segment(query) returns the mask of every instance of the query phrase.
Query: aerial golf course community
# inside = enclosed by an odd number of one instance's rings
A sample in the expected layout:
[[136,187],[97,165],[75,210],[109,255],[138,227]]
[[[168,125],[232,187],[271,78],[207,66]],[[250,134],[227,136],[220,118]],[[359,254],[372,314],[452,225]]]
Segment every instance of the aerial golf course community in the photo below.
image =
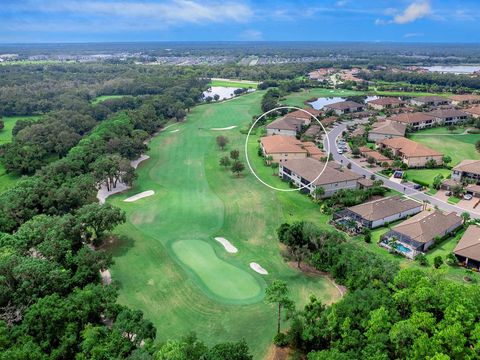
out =
[[[308,198],[297,193],[281,193],[268,189],[247,172],[238,178],[229,171],[218,166],[218,159],[222,153],[215,142],[216,135],[223,134],[231,140],[224,153],[232,149],[243,149],[245,138],[238,129],[248,126],[253,115],[259,114],[262,92],[255,92],[230,101],[197,106],[189,114],[186,121],[170,127],[151,140],[148,160],[138,167],[138,178],[130,191],[110,198],[109,201],[127,212],[127,223],[118,229],[118,233],[128,235],[133,241],[112,246],[111,250],[115,256],[115,266],[111,269],[113,278],[121,284],[120,301],[144,311],[157,326],[159,335],[180,336],[194,327],[205,341],[233,340],[243,336],[252,347],[255,358],[259,358],[266,353],[275,331],[275,313],[270,306],[263,302],[265,288],[271,279],[281,279],[287,282],[299,307],[306,304],[311,294],[328,303],[338,300],[342,294],[329,279],[318,275],[307,275],[286,263],[282,258],[275,231],[282,222],[303,218],[321,224],[327,219]],[[155,195],[130,203],[122,201],[131,196],[147,190],[155,190]],[[231,254],[214,237],[224,237],[239,250]],[[267,271],[269,275],[262,275],[251,269],[250,263],[257,263]],[[239,127],[222,132],[211,128],[228,128],[232,126]],[[272,177],[271,169],[267,169],[267,174]],[[256,154],[256,143],[252,153]]]

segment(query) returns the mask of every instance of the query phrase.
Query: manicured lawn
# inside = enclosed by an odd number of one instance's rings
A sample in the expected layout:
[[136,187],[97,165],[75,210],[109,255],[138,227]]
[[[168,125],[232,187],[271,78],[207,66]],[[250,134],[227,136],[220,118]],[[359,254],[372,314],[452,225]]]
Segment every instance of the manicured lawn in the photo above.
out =
[[239,81],[223,79],[222,80],[218,79],[214,79],[216,80],[212,80],[209,84],[210,86],[225,87],[229,87],[248,88],[252,88],[256,89],[258,85],[258,82],[250,81]]
[[460,202],[461,198],[456,197],[452,196],[450,197],[449,197],[447,201],[452,204],[458,204]]
[[121,98],[125,96],[126,95],[101,95],[103,96],[99,96],[92,100],[91,103],[94,105],[107,100],[112,99]]
[[428,196],[429,195],[434,196],[438,191],[437,189],[431,188],[427,191]]
[[437,134],[433,136],[428,135],[442,130],[448,134],[448,130],[440,128],[425,130],[429,132],[420,131],[411,135],[412,140],[419,142],[452,158],[452,163],[448,165],[455,166],[461,161],[467,159],[480,159],[480,155],[475,148],[475,142],[480,140],[480,134],[465,134],[443,135]]
[[450,170],[442,168],[436,168],[434,169],[410,169],[406,171],[407,177],[408,180],[413,181],[417,180],[425,182],[431,185],[432,184],[435,177],[439,174],[443,175],[445,179],[451,172]]
[[[170,128],[153,139],[148,154],[152,157],[138,168],[138,178],[133,189],[108,200],[127,211],[127,223],[115,229],[119,234],[129,236],[117,244],[110,244],[108,249],[114,255],[115,263],[111,270],[113,278],[120,286],[119,302],[142,310],[157,327],[159,341],[180,337],[193,330],[208,344],[245,338],[257,360],[264,356],[275,333],[276,308],[263,302],[263,289],[274,279],[286,280],[298,307],[302,307],[313,293],[327,304],[340,298],[338,290],[324,277],[306,275],[291,267],[282,259],[275,231],[282,222],[296,220],[309,220],[326,227],[327,216],[320,214],[318,206],[305,196],[298,193],[280,193],[269,189],[256,180],[247,169],[241,177],[234,176],[229,169],[221,168],[218,161],[233,149],[239,149],[243,162],[245,136],[238,131],[249,124],[253,115],[261,114],[260,101],[264,92],[259,91],[226,102],[196,106],[188,116],[186,122]],[[225,237],[238,249],[238,253],[230,254],[214,240],[215,235]],[[122,202],[125,198],[146,190],[155,190],[155,195],[132,203]],[[231,141],[223,152],[217,146],[214,138],[224,134]],[[249,268],[250,262],[257,262],[268,271],[269,275],[260,275]],[[272,176],[272,168],[262,167],[262,176],[271,177],[272,182],[282,182]],[[249,149],[256,164],[262,160],[256,155],[256,143]],[[213,131],[208,129],[226,127],[237,124],[238,128],[226,131]]]
[[[0,145],[10,142],[12,139],[12,130],[18,120],[36,121],[42,117],[40,116],[17,116],[13,117],[3,117],[2,119],[5,124],[4,130],[0,130]],[[0,194],[14,185],[19,178],[19,176],[12,174],[7,174],[3,164],[0,163]]]

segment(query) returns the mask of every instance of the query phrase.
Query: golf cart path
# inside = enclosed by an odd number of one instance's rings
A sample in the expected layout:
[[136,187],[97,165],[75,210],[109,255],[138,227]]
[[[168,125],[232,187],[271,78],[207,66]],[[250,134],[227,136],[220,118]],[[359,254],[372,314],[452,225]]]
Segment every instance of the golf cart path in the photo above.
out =
[[152,196],[156,193],[152,190],[149,190],[142,192],[128,198],[123,201],[126,202],[134,202],[140,199],[145,198],[151,196]]

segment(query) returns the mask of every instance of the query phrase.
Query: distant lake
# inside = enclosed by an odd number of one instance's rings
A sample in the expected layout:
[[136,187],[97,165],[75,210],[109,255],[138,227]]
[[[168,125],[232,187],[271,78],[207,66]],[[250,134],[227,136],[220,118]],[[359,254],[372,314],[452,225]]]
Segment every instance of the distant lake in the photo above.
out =
[[476,71],[480,71],[480,65],[459,65],[457,66],[436,66],[424,67],[428,70],[432,72],[452,73],[457,74],[470,74]]
[[[215,94],[218,94],[220,98],[218,99],[220,100],[229,99],[235,96],[234,91],[240,88],[235,87],[218,87],[214,86],[203,92],[203,96],[206,97],[210,96],[213,98]],[[254,91],[254,89],[248,89],[248,92]]]
[[[345,99],[347,98],[339,97],[321,97],[316,100],[308,103],[316,110],[320,110],[326,105],[331,104],[343,101],[347,100]],[[367,96],[365,102],[377,99],[380,98],[377,96]]]

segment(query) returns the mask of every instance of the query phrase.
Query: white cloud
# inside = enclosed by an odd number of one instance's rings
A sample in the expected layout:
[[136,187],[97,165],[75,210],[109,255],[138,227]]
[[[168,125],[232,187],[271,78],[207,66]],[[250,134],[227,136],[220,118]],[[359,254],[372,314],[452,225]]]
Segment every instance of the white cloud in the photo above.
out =
[[258,41],[263,39],[263,35],[262,32],[254,29],[249,29],[240,33],[240,39],[245,40],[254,41]]
[[404,24],[412,22],[416,20],[424,17],[431,14],[432,10],[429,1],[421,1],[419,2],[415,2],[409,5],[403,12],[399,14],[394,17],[393,22],[397,24]]
[[336,2],[335,5],[335,6],[340,7],[346,6],[348,4],[348,0],[340,0]]
[[406,38],[410,38],[421,37],[425,35],[422,33],[407,33],[402,37]]

